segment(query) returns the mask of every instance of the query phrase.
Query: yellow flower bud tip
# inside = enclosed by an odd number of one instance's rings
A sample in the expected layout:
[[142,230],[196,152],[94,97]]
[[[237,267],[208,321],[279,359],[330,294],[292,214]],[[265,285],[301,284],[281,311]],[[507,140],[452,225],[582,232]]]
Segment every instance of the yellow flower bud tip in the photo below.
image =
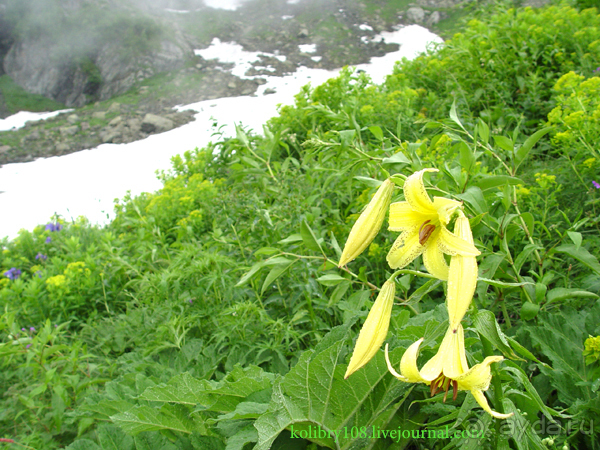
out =
[[369,246],[379,231],[382,225],[393,194],[394,184],[390,179],[386,179],[381,185],[365,209],[361,214],[355,223],[348,237],[338,265],[338,267],[342,267],[356,258]]
[[368,363],[380,348],[387,335],[395,293],[395,280],[389,279],[382,287],[377,298],[370,311],[359,334],[355,347],[344,377],[345,380],[353,373]]

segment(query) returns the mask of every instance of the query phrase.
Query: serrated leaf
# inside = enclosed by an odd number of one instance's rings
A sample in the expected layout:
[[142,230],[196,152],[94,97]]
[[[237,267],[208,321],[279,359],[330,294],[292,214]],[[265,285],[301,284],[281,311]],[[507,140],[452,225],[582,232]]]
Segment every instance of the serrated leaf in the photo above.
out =
[[67,447],[66,446],[65,450],[102,450],[102,448],[100,447],[94,442],[88,439],[78,439]]
[[127,435],[119,428],[113,425],[101,424],[96,431],[98,438],[98,440],[103,450],[132,450],[134,447],[134,442],[132,437]]
[[[379,424],[383,429],[403,402],[397,402],[397,398],[409,391],[410,387],[390,376],[381,351],[367,366],[353,374],[349,379],[344,380],[345,365],[339,363],[344,351],[344,336],[348,331],[348,326],[333,329],[334,338],[328,339],[325,346],[322,341],[318,349],[306,351],[302,354],[296,366],[279,382],[275,384],[269,411],[255,422],[259,438],[255,450],[268,450],[279,434],[286,428],[301,431],[317,425],[330,430],[341,430],[345,425],[349,430],[353,426],[368,426],[382,416],[386,419]],[[310,438],[314,443],[332,448],[347,448],[352,439],[341,436],[336,444],[331,437]],[[392,361],[398,363],[400,356],[400,351],[392,352]]]
[[200,430],[201,424],[193,421],[189,416],[189,410],[183,406],[179,405],[168,405],[168,404],[159,409],[144,405],[142,406],[138,405],[126,412],[111,416],[111,420],[117,425],[126,433],[134,435],[144,431],[169,430],[189,434]]
[[134,437],[135,447],[136,445],[136,450],[179,450],[176,446],[172,444],[164,437],[160,434],[155,432],[142,432]]
[[203,409],[225,413],[234,411],[237,405],[253,394],[270,388],[276,375],[262,371],[259,367],[251,366],[243,369],[237,364],[227,376],[218,382],[194,379],[189,373],[183,373],[171,379],[167,385],[161,385],[150,388],[143,392],[140,398],[147,400],[190,405],[202,405]]

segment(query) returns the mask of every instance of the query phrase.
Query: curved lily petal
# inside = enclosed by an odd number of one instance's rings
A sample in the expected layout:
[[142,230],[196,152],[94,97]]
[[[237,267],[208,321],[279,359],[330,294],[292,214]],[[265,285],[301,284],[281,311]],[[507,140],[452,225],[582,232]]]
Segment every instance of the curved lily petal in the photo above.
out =
[[418,212],[413,210],[408,202],[395,202],[390,205],[389,224],[388,229],[392,231],[404,231],[419,226],[424,222],[423,215]]
[[506,419],[512,416],[513,414],[512,412],[508,414],[499,413],[491,409],[488,403],[484,393],[480,390],[474,390],[470,392],[474,397],[478,404],[488,413],[494,417],[498,419]]
[[421,377],[417,364],[417,357],[419,352],[419,348],[424,339],[422,338],[409,346],[403,355],[401,360],[400,367],[401,374],[398,374],[393,368],[389,359],[388,350],[389,344],[386,344],[385,351],[385,356],[388,369],[392,374],[394,376],[400,380],[406,382],[415,383],[420,382],[427,383],[427,381]]
[[439,241],[439,233],[435,236],[433,235],[429,238],[433,241],[428,245],[423,253],[423,262],[428,272],[437,278],[445,281],[448,280],[449,272],[449,267],[445,260],[439,245],[437,245]]
[[423,253],[426,247],[419,243],[419,231],[415,226],[414,228],[403,232],[395,241],[387,256],[387,262],[392,269],[403,268]]
[[439,244],[441,251],[449,255],[453,256],[458,254],[462,256],[479,256],[480,252],[473,244],[468,242],[452,233],[444,227],[440,227]]
[[378,233],[385,218],[386,212],[391,200],[394,188],[394,184],[390,179],[386,179],[381,185],[366,208],[361,214],[355,223],[348,237],[338,265],[338,267],[342,267],[360,255],[370,244]]
[[422,214],[437,214],[434,205],[426,191],[422,180],[424,172],[438,172],[438,169],[428,168],[414,173],[406,179],[403,188],[406,200],[414,210]]
[[434,197],[433,204],[439,217],[440,223],[445,226],[449,223],[452,216],[456,209],[460,207],[462,203],[454,200],[441,197]]
[[348,378],[353,373],[368,363],[380,348],[387,335],[395,293],[395,281],[391,279],[386,281],[382,287],[377,298],[370,311],[368,316],[363,325],[358,338],[344,378]]
[[[460,323],[469,307],[477,285],[478,269],[476,258],[472,256],[463,256],[457,255],[452,257],[448,275],[447,305],[450,324],[450,328],[454,330]],[[461,216],[457,218],[455,225],[455,234],[470,244],[473,244],[473,239],[468,220],[465,216]]]

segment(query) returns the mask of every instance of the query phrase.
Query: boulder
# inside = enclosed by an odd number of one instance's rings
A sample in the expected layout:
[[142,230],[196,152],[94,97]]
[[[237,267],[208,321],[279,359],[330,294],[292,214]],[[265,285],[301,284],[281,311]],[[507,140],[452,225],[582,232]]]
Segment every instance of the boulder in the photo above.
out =
[[92,113],[92,118],[95,119],[104,120],[106,116],[106,112],[104,111],[97,111]]
[[174,124],[172,120],[163,117],[148,113],[142,121],[141,126],[141,130],[146,133],[159,133],[167,131],[173,128]]
[[407,10],[406,15],[408,21],[412,23],[421,24],[423,23],[425,16],[425,11],[420,7],[412,7]]
[[74,126],[62,127],[59,129],[62,136],[72,136],[76,134],[79,130],[79,127],[76,125],[72,125]]

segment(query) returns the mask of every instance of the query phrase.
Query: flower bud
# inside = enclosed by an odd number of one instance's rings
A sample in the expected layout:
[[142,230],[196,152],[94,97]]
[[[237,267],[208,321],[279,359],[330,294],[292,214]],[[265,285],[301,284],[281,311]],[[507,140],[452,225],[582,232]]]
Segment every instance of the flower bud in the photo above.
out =
[[375,302],[372,307],[356,341],[355,347],[346,372],[344,378],[348,378],[353,373],[368,363],[377,352],[381,346],[387,335],[395,293],[395,279],[389,279],[383,285]]
[[381,185],[371,200],[354,225],[348,237],[338,265],[338,267],[342,267],[356,258],[369,246],[379,231],[385,218],[386,212],[390,204],[395,184],[390,179],[386,179]]

